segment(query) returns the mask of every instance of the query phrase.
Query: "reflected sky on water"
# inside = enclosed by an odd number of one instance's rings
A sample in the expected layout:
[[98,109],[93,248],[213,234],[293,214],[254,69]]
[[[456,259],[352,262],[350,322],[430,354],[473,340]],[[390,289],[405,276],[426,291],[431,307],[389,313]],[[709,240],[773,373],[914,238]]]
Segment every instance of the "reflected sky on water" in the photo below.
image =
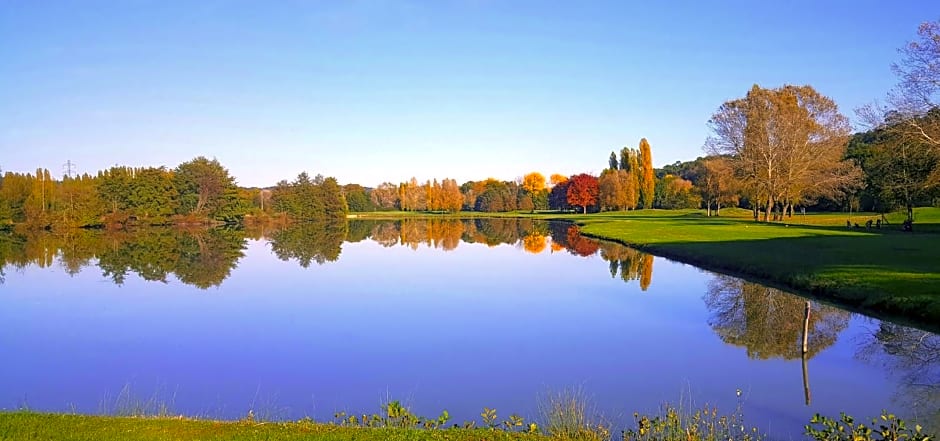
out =
[[[177,413],[237,419],[248,412],[280,418],[331,418],[334,412],[373,413],[388,399],[402,400],[420,415],[434,416],[446,408],[457,422],[478,418],[483,406],[536,419],[538,397],[567,388],[578,388],[614,423],[629,424],[634,411],[653,413],[665,402],[716,406],[729,413],[739,404],[735,391],[741,389],[745,421],[784,437],[797,437],[813,412],[836,416],[842,411],[867,419],[885,408],[935,424],[940,406],[939,336],[871,319],[813,302],[806,322],[805,299],[766,287],[580,236],[571,225],[502,219],[477,221],[349,222],[345,225],[312,225],[280,230],[149,230],[116,234],[96,230],[65,238],[42,234],[6,236],[0,247],[4,277],[0,298],[0,408],[92,412],[112,410],[124,387],[136,397],[168,402]],[[804,326],[809,330],[807,355],[800,350]]]

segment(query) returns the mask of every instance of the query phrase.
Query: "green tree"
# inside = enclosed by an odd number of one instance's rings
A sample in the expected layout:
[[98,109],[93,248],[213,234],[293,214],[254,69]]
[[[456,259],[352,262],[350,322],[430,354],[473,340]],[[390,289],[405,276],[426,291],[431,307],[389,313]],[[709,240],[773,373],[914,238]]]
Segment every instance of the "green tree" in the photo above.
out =
[[[875,208],[884,211],[900,206],[905,208],[909,220],[913,220],[913,207],[917,205],[928,205],[940,192],[940,180],[934,177],[936,170],[940,169],[940,152],[932,149],[928,142],[919,137],[909,136],[896,126],[887,126],[855,135],[850,140],[847,155],[860,163],[864,173],[867,193],[874,198]],[[936,112],[936,117],[940,118],[940,112]]]
[[347,202],[343,195],[342,190],[337,181],[334,177],[328,177],[323,179],[320,185],[320,189],[323,200],[324,211],[323,218],[340,219],[345,219],[349,210]]
[[272,193],[272,201],[275,211],[282,212],[296,220],[305,221],[321,221],[325,219],[344,219],[348,211],[346,200],[335,178],[325,178],[319,174],[312,180],[306,172],[301,172],[293,182],[280,181]]
[[74,177],[64,177],[61,183],[60,190],[62,202],[59,215],[56,216],[56,221],[61,225],[67,227],[80,227],[100,225],[102,215],[106,210],[102,201],[98,196],[97,187],[97,179],[87,174]]
[[234,180],[226,169],[215,159],[210,160],[200,156],[190,161],[182,163],[174,171],[174,185],[179,193],[179,206],[178,211],[182,214],[193,214],[210,217],[215,217],[216,213],[223,205],[223,195],[237,188]]
[[128,167],[120,167],[116,166],[106,170],[98,172],[98,184],[97,188],[100,199],[105,201],[111,213],[115,213],[122,210],[126,210],[130,204],[130,185],[132,173]]
[[126,203],[129,209],[139,218],[153,221],[155,223],[163,223],[178,210],[179,196],[173,181],[172,174],[164,167],[155,168],[147,167],[136,171],[127,188]]
[[374,211],[375,207],[372,202],[365,188],[357,184],[347,184],[343,186],[343,192],[347,202],[348,206],[350,212],[367,212]]

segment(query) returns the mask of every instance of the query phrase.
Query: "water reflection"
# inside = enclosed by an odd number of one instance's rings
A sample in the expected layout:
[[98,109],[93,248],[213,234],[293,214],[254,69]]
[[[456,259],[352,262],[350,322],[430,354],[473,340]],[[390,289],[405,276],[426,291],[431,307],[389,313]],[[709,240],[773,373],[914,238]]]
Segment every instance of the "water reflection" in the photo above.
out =
[[776,289],[729,276],[716,274],[709,284],[703,299],[710,313],[709,324],[724,343],[745,347],[749,358],[765,360],[775,358],[786,360],[800,359],[802,366],[802,379],[804,404],[808,406],[813,403],[809,375],[809,360],[835,343],[838,337],[848,326],[851,313],[826,305],[822,305]]
[[[565,387],[588,378],[604,406],[617,412],[650,411],[673,397],[663,392],[687,380],[705,400],[732,394],[737,387],[755,390],[747,409],[763,421],[799,431],[812,411],[835,415],[841,410],[866,418],[883,407],[911,409],[921,423],[940,420],[940,336],[888,323],[873,322],[772,288],[666,261],[613,242],[600,242],[581,235],[576,225],[529,220],[436,218],[297,225],[286,228],[257,227],[244,230],[188,229],[144,229],[133,231],[75,230],[64,236],[41,232],[0,233],[0,271],[11,288],[1,292],[0,358],[19,360],[0,369],[0,404],[47,391],[41,407],[57,410],[63,393],[86,385],[92,404],[109,380],[158,379],[191,394],[186,406],[199,406],[207,399],[236,406],[252,399],[260,382],[286,395],[295,412],[303,410],[311,391],[329,397],[322,408],[372,405],[375,391],[417,395],[434,412],[446,406],[456,415],[479,415],[478,404],[516,410],[547,386]],[[173,279],[202,288],[219,286],[234,273],[238,282],[221,287],[217,296],[164,295],[179,287],[150,284],[137,297],[98,283],[96,277],[54,277],[56,272],[74,275],[93,265],[112,282],[134,284],[133,276],[164,283]],[[508,342],[499,346],[478,337],[482,328]],[[370,279],[350,287],[348,281],[361,276],[362,268],[370,268]],[[174,323],[173,327],[139,326],[149,320]],[[29,267],[55,267],[53,271],[5,271]],[[342,257],[358,265],[329,265]],[[58,350],[46,350],[52,341],[63,341]],[[736,405],[731,400],[717,404],[724,410]],[[657,266],[657,286],[652,286],[654,260]],[[390,365],[410,367],[404,371],[386,369]],[[412,363],[431,358],[441,363]]]
[[706,306],[710,313],[709,324],[720,338],[728,344],[745,347],[749,358],[756,359],[782,358],[786,361],[803,358],[804,329],[807,338],[806,355],[811,358],[835,343],[838,336],[848,325],[850,313],[834,307],[812,302],[808,322],[806,319],[806,300],[774,288],[723,275],[715,275],[708,285],[704,298]]
[[940,430],[940,335],[887,322],[878,322],[876,328],[861,341],[856,358],[881,367],[897,381],[899,386],[893,399],[913,415],[918,415],[922,425],[926,426],[934,432]]
[[320,265],[338,260],[341,252],[341,246],[347,235],[348,230],[346,222],[327,222],[323,223],[305,223],[273,231],[268,238],[272,252],[280,259],[286,261],[295,260],[301,267],[308,268],[313,261]]
[[180,281],[203,289],[218,286],[227,278],[244,254],[247,239],[266,240],[274,256],[284,261],[293,261],[305,268],[337,261],[341,256],[343,242],[354,243],[371,240],[385,247],[404,246],[416,250],[422,246],[449,251],[456,249],[461,244],[514,245],[529,254],[563,251],[585,257],[598,255],[609,264],[610,275],[626,282],[638,281],[644,292],[652,281],[652,256],[616,243],[598,241],[582,236],[577,226],[571,224],[508,218],[486,219],[419,218],[393,221],[359,220],[350,222],[308,223],[275,228],[260,226],[245,229],[153,228],[130,230],[73,230],[58,234],[41,231],[15,232],[0,235],[0,284],[6,267],[22,268],[30,264],[43,268],[52,265],[56,257],[68,273],[74,275],[89,265],[97,265],[104,276],[121,286],[129,274],[136,274],[144,280],[166,282],[171,274]]
[[73,230],[63,234],[40,232],[11,233],[0,237],[0,267],[23,268],[31,264],[43,268],[51,266],[57,256],[66,273],[75,275],[88,265],[97,264],[103,275],[119,286],[123,284],[129,274],[136,274],[144,280],[166,282],[169,275],[173,275],[180,281],[203,289],[219,285],[228,277],[239,259],[244,256],[245,240],[243,232],[223,229],[208,229],[154,228],[131,231]]

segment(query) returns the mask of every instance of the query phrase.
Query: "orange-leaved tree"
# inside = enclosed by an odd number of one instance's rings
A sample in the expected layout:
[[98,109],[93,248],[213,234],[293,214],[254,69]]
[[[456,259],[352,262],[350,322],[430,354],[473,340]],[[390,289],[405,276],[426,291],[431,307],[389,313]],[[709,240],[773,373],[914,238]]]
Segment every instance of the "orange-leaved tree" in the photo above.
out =
[[540,192],[546,188],[546,179],[541,173],[537,172],[532,172],[524,175],[522,183],[522,188],[530,193],[534,194]]
[[586,213],[588,207],[596,205],[599,192],[598,178],[587,174],[583,173],[571,177],[568,184],[567,195],[567,204],[582,207],[583,213]]
[[646,138],[642,138],[640,142],[639,149],[640,174],[639,178],[640,188],[639,187],[640,198],[644,209],[648,209],[653,208],[653,204],[655,191],[655,177],[652,163],[651,150],[650,146]]

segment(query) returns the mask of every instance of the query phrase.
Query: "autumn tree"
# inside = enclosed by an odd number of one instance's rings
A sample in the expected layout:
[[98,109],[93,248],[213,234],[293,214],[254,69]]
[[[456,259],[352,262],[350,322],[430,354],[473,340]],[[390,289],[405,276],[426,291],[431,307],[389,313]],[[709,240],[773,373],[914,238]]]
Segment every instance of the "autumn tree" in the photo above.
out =
[[442,211],[442,206],[441,187],[436,178],[433,181],[429,180],[425,183],[424,187],[425,191],[426,209],[430,211]]
[[729,157],[736,176],[756,209],[764,208],[764,221],[771,221],[771,213],[792,214],[792,206],[825,197],[833,198],[850,189],[859,181],[860,173],[853,163],[844,160],[845,148],[850,128],[847,119],[840,114],[835,103],[809,86],[785,86],[775,89],[764,89],[754,85],[746,97],[724,103],[708,122],[713,134],[706,143],[706,150],[712,154],[723,154]]
[[642,203],[644,209],[648,209],[653,208],[654,195],[655,189],[655,178],[652,161],[651,150],[650,146],[646,138],[641,138],[639,148],[639,192]]
[[568,177],[561,174],[555,173],[550,175],[550,183],[553,187],[559,184],[567,182],[569,178]]
[[26,174],[10,172],[6,172],[0,185],[0,221],[12,223],[25,221],[25,209],[26,201],[31,192],[33,176]]
[[711,217],[713,206],[715,215],[719,216],[722,205],[728,206],[737,204],[738,200],[737,189],[731,164],[728,158],[720,156],[712,156],[704,159],[700,179],[699,191],[706,208],[706,215]]
[[35,226],[44,227],[48,225],[49,220],[48,216],[53,209],[55,197],[55,184],[48,169],[37,169],[35,178],[31,180],[32,188],[30,193],[25,202],[24,207],[26,218],[26,222]]
[[444,178],[441,183],[441,209],[448,212],[455,213],[461,210],[463,203],[463,196],[458,185],[456,180]]
[[412,179],[399,185],[399,193],[401,204],[401,209],[407,211],[423,211],[427,209],[427,191],[423,186],[419,184],[416,178],[412,177]]
[[[532,201],[532,210],[543,210],[548,208],[548,197],[549,193],[546,187],[546,179],[541,173],[535,172],[525,174],[522,180],[521,188]],[[520,195],[520,204],[522,201]]]
[[524,175],[522,182],[522,188],[526,191],[533,194],[541,191],[546,188],[546,179],[541,173],[537,172],[532,172]]
[[661,208],[668,209],[674,209],[697,208],[701,201],[700,197],[694,190],[691,182],[680,177],[672,175],[665,175],[661,184],[663,188],[658,204]]
[[639,161],[639,154],[638,150],[625,147],[620,151],[620,160],[619,165],[620,169],[626,173],[620,175],[621,180],[626,199],[625,207],[630,210],[636,209],[640,202],[640,183],[639,178],[640,174]]
[[587,213],[588,207],[592,207],[596,205],[599,192],[598,182],[597,178],[588,174],[583,173],[570,177],[569,184],[567,190],[567,201],[569,205],[580,206],[583,213]]
[[398,205],[400,200],[398,188],[395,184],[388,182],[380,184],[370,192],[370,198],[375,207],[381,210],[394,210]]
[[613,169],[605,169],[598,180],[599,199],[600,209],[610,211],[627,209],[627,195],[623,184],[625,180],[621,179],[621,175],[625,175],[627,172],[623,170]]

